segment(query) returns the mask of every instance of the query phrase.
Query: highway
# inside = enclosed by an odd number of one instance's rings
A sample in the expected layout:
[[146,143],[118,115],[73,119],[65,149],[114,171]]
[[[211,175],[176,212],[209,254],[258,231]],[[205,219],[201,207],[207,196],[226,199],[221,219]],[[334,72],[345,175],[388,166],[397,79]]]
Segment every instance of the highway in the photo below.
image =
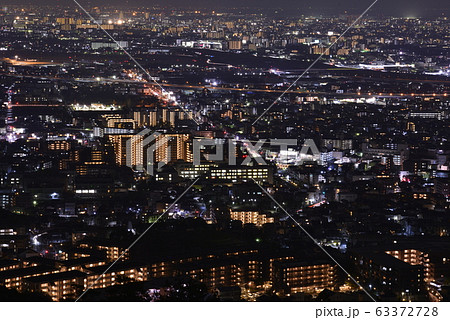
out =
[[[294,90],[290,90],[285,93],[303,94],[307,95],[328,96],[367,97],[388,98],[415,97],[448,97],[449,93],[425,93],[397,92],[393,93],[389,92],[344,92],[340,93],[336,92],[306,91]],[[212,91],[231,91],[249,93],[273,93],[280,94],[284,92],[283,88],[279,89],[246,88],[232,87],[223,87],[206,85],[182,84],[177,84],[159,83],[162,87],[182,89],[202,90],[206,89]],[[116,83],[126,83],[147,84],[152,85],[145,81],[125,79],[101,78],[73,78],[49,77],[26,75],[3,73],[0,74],[13,77],[43,79],[57,81],[93,82]],[[404,81],[409,79],[400,79]]]

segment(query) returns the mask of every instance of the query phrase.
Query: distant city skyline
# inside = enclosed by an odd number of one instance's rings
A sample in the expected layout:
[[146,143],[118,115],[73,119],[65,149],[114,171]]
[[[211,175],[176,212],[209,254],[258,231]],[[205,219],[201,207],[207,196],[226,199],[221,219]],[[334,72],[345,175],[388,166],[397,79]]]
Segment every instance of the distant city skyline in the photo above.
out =
[[[299,1],[287,0],[280,0],[276,2],[265,0],[250,0],[246,1],[232,0],[227,1],[211,0],[195,0],[187,2],[180,0],[129,0],[125,1],[111,0],[107,5],[132,6],[146,6],[150,7],[156,5],[170,7],[220,9],[238,7],[243,8],[243,7],[267,9],[274,8],[288,9],[291,11],[277,12],[279,14],[327,14],[327,15],[335,13],[339,14],[347,12],[353,14],[363,10],[369,6],[373,1],[369,0],[362,1],[348,0],[335,1],[329,0],[303,0]],[[369,14],[376,14],[391,15],[403,17],[412,17],[433,16],[448,15],[450,11],[447,0],[432,0],[428,1],[414,0],[403,0],[387,2],[383,0],[379,0]],[[44,0],[39,2],[42,5],[54,5],[71,6],[76,4],[71,0]],[[37,4],[29,0],[18,0],[14,1],[6,0],[0,1],[1,6],[7,5],[28,4],[36,5]],[[105,2],[92,0],[82,0],[78,2],[85,6],[104,6]]]

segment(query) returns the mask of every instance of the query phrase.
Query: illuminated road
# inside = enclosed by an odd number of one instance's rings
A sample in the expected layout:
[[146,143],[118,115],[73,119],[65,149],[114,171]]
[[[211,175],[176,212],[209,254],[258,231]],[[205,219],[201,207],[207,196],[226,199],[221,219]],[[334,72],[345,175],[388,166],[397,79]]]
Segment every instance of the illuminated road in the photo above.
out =
[[[449,93],[412,93],[404,92],[406,93],[362,92],[345,92],[341,93],[331,92],[302,91],[298,90],[290,90],[285,93],[302,94],[324,96],[337,96],[360,97],[394,98],[411,97],[448,97]],[[257,93],[275,93],[280,94],[285,91],[282,89],[266,89],[256,88],[222,87],[206,85],[180,84],[174,84],[160,83],[161,87],[166,87],[182,89],[203,90],[205,89],[213,91],[232,91],[250,93],[254,92]],[[152,85],[145,81],[125,79],[99,78],[74,78],[70,79],[57,77],[49,77],[0,73],[1,74],[14,77],[26,78],[45,79],[59,81],[93,82],[118,83],[134,83]],[[429,82],[432,80],[423,80],[423,82]],[[450,81],[435,81],[438,82],[450,82]],[[155,90],[154,94],[159,95]],[[409,80],[407,79],[398,79],[401,80]]]
[[42,66],[53,66],[60,65],[63,63],[58,63],[45,61],[29,60],[19,60],[7,58],[3,58],[2,60],[10,64],[17,66],[37,66],[35,65]]
[[[437,93],[424,94],[410,93],[367,93],[361,92],[357,93],[353,92],[344,93],[326,92],[318,92],[306,91],[294,90],[290,90],[285,93],[307,94],[316,95],[325,95],[348,96],[352,96],[356,97],[358,96],[371,97],[369,96],[378,97],[404,97],[408,96],[415,97],[413,96],[422,97],[447,97],[448,93],[437,94]],[[188,89],[205,89],[219,91],[230,91],[251,92],[274,93],[281,93],[285,91],[281,89],[264,89],[242,88],[217,87],[197,85],[182,84],[162,84],[163,87],[183,88]]]

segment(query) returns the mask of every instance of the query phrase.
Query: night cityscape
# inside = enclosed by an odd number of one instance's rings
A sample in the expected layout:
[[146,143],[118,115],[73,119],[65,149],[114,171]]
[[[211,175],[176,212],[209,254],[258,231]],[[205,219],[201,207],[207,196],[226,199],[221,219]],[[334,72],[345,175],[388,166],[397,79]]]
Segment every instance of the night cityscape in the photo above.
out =
[[442,302],[450,301],[450,8],[445,0],[387,6],[384,1],[343,1],[325,9],[326,1],[283,1],[279,2],[233,1],[226,7],[204,1],[133,1],[68,1],[0,2],[0,301],[79,302]]

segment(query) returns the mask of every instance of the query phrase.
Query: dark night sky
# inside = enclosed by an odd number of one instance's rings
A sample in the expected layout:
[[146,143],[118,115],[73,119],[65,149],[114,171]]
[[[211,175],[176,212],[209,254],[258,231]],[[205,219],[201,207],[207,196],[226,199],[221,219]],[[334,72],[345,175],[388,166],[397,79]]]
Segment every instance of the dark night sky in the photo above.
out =
[[[106,4],[113,5],[118,4],[124,6],[151,6],[156,4],[168,6],[220,8],[237,6],[244,7],[242,6],[265,8],[281,7],[289,10],[289,12],[298,12],[318,14],[323,13],[327,14],[334,13],[340,13],[347,9],[352,13],[361,12],[375,0],[266,0],[162,0],[78,0],[83,6],[94,5],[101,6]],[[379,0],[373,9],[372,14],[381,14],[403,16],[424,16],[449,14],[450,10],[450,0]],[[31,3],[35,5],[39,3],[46,4],[75,5],[72,0],[0,0],[0,4],[18,4]]]

